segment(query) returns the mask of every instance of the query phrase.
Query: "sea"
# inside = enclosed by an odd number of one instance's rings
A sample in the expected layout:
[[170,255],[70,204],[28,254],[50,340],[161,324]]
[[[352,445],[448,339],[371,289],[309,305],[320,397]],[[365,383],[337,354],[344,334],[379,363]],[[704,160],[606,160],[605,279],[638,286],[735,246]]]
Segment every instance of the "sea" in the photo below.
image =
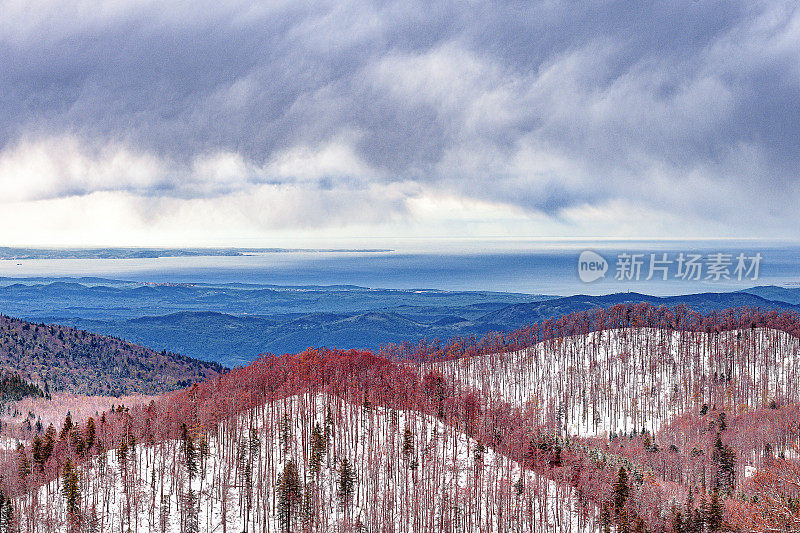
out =
[[[301,286],[353,285],[370,288],[463,291],[488,291],[554,295],[590,294],[597,295],[618,292],[636,292],[661,295],[735,291],[761,285],[800,287],[800,244],[768,241],[586,241],[485,240],[473,241],[416,243],[412,246],[399,245],[385,251],[247,251],[244,255],[118,259],[40,259],[0,261],[0,284],[59,278],[101,278],[153,283],[190,283]],[[97,280],[83,279],[88,283],[102,283]]]

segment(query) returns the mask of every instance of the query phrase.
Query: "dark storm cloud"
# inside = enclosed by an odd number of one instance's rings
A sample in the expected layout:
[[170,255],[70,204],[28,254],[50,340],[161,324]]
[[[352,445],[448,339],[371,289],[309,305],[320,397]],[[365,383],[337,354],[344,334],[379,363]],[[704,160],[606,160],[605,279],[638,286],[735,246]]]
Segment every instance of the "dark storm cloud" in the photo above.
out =
[[[44,3],[26,8],[10,2],[0,30],[0,149],[10,149],[20,142],[68,134],[89,147],[116,143],[166,162],[165,178],[131,186],[123,178],[107,186],[158,195],[194,178],[197,156],[221,152],[237,154],[254,169],[243,181],[276,183],[294,176],[272,176],[266,169],[274,158],[291,149],[344,141],[365,166],[350,176],[317,176],[317,188],[356,187],[352,179],[376,182],[412,181],[473,197],[509,203],[555,215],[571,206],[619,199],[674,210],[714,211],[698,199],[724,186],[734,191],[720,200],[736,203],[736,195],[762,193],[753,210],[767,210],[760,202],[789,202],[798,170],[800,132],[800,18],[792,2],[597,2],[402,2],[176,3],[172,5]],[[193,188],[190,195],[224,194],[237,187],[232,184]]]

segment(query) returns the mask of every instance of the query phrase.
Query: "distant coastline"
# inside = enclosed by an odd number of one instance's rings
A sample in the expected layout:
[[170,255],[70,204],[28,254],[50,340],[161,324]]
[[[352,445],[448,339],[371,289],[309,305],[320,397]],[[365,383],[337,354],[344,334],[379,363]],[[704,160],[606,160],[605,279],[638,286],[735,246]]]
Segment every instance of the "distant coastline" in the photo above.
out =
[[383,253],[394,251],[390,249],[302,249],[280,248],[138,248],[134,247],[116,248],[34,248],[0,247],[0,260],[16,260],[79,259],[140,259],[174,257],[228,257],[267,254],[272,253]]

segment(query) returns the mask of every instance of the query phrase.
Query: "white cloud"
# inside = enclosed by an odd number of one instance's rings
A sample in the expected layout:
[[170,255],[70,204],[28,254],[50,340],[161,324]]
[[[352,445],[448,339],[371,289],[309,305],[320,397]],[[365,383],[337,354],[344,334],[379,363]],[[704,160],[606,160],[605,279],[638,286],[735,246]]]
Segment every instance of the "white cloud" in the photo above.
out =
[[114,143],[98,148],[89,147],[72,136],[57,137],[22,141],[0,152],[0,201],[22,201],[83,194],[99,191],[122,188],[144,191],[161,186],[168,175],[168,170],[159,159],[150,155],[136,152]]
[[342,139],[332,141],[317,147],[302,145],[275,154],[265,167],[267,173],[277,178],[292,179],[297,179],[305,181],[316,181],[328,178],[345,178],[350,177],[367,180],[371,177],[378,177],[378,172],[371,168],[355,153],[352,142]]
[[[275,238],[304,232],[323,236],[388,235],[561,235],[663,237],[757,234],[797,236],[800,112],[795,104],[800,96],[800,14],[789,1],[652,4],[652,14],[615,5],[579,4],[550,2],[510,5],[481,2],[345,1],[155,3],[125,1],[1,0],[0,38],[5,77],[0,78],[0,203],[37,239],[75,236],[105,240],[112,226],[118,242],[152,239],[200,241]],[[101,228],[63,219],[78,209]]]

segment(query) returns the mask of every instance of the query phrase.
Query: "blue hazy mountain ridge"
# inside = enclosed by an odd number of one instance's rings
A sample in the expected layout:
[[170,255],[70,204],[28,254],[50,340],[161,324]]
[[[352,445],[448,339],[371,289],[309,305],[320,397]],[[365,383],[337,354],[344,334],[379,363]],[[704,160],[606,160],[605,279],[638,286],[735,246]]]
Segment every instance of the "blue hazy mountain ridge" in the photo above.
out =
[[230,366],[248,362],[258,353],[287,353],[299,351],[311,346],[333,346],[341,348],[360,348],[377,349],[383,344],[431,338],[445,339],[457,336],[480,335],[493,331],[506,331],[573,312],[606,307],[621,303],[649,302],[655,305],[685,305],[698,311],[705,312],[739,306],[798,311],[800,307],[784,302],[771,301],[745,293],[708,293],[662,298],[634,293],[623,293],[604,296],[573,296],[523,304],[508,305],[487,313],[469,318],[454,313],[455,309],[427,309],[412,316],[407,305],[403,314],[394,310],[378,310],[361,313],[317,313],[243,317],[220,313],[186,312],[157,317],[148,317],[117,322],[100,322],[70,321],[74,326],[122,337],[148,346],[161,347],[196,357],[206,357]]
[[325,287],[317,286],[286,287],[253,285],[231,287],[224,285],[200,284],[131,284],[127,282],[99,285],[87,285],[73,280],[40,282],[15,282],[0,286],[0,309],[6,313],[31,319],[64,317],[99,320],[118,320],[170,314],[185,311],[211,311],[236,315],[263,315],[318,312],[362,312],[406,306],[422,309],[423,314],[433,309],[452,308],[473,316],[485,313],[483,304],[497,305],[527,302],[548,297],[527,294],[467,291],[378,289],[341,285]]
[[768,300],[785,302],[797,305],[800,304],[800,287],[789,288],[776,286],[759,286],[741,291],[760,296]]
[[[378,349],[383,344],[431,338],[445,339],[457,336],[481,335],[491,331],[506,331],[573,312],[606,307],[621,303],[649,302],[655,305],[684,305],[702,312],[740,306],[799,311],[800,288],[760,287],[745,291],[660,297],[637,293],[619,293],[600,296],[577,295],[564,297],[492,292],[425,290],[377,289],[354,286],[305,286],[295,287],[242,284],[145,284],[111,280],[65,279],[43,283],[15,280],[0,280],[0,309],[4,314],[39,322],[67,324],[101,334],[112,335],[159,350],[163,349],[232,366],[246,364],[261,353],[291,353],[313,346]],[[773,295],[775,299],[764,298],[760,294]]]
[[685,305],[692,309],[703,313],[735,307],[753,307],[765,309],[788,310],[799,311],[800,307],[786,301],[769,300],[758,295],[742,291],[725,293],[702,293],[665,297],[661,297],[631,292],[597,296],[578,295],[548,300],[544,302],[535,302],[510,305],[500,310],[483,316],[481,321],[502,330],[509,329],[575,312],[589,310],[593,308],[606,308],[617,304],[646,302],[658,306],[670,306]]

